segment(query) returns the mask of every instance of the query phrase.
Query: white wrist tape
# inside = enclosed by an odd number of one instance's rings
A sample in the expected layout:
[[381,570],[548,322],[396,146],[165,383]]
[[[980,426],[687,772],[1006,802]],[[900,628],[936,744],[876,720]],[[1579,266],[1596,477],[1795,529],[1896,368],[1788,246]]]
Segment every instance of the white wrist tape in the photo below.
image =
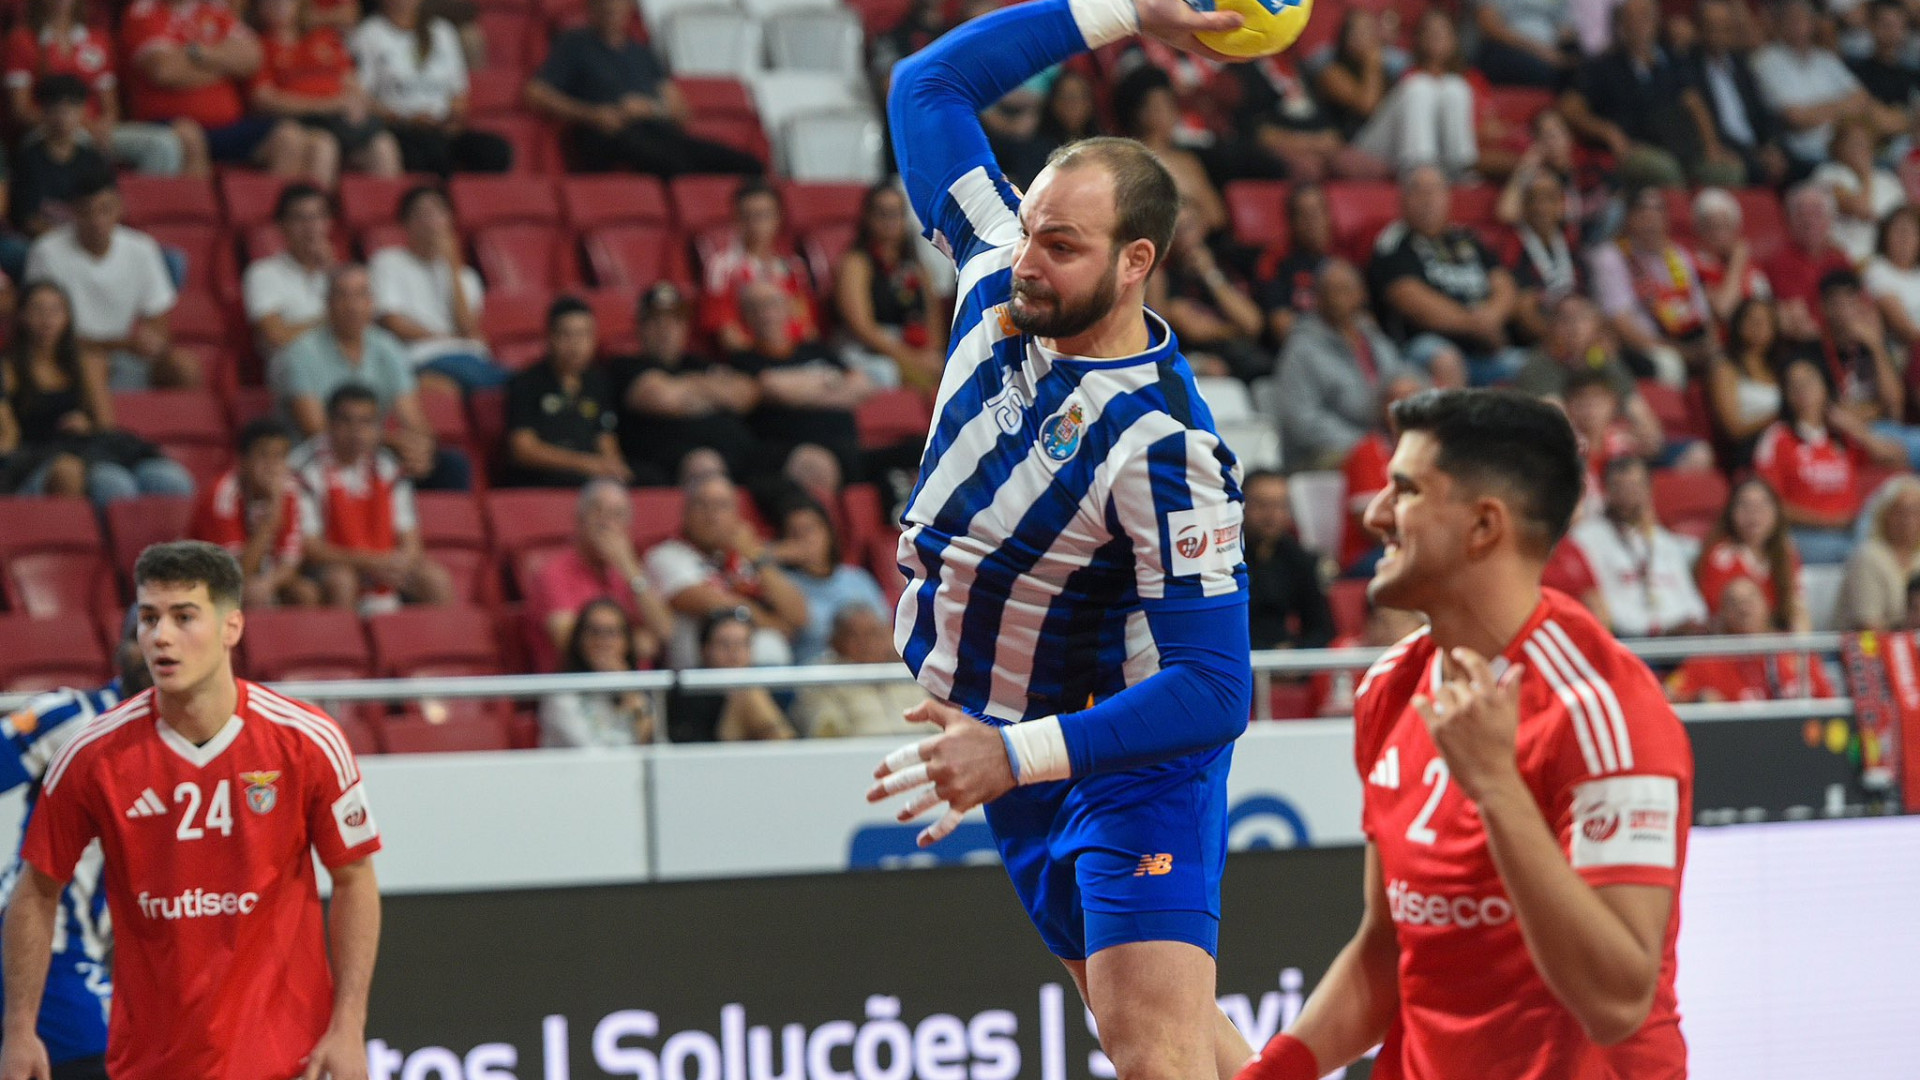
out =
[[1134,36],[1138,31],[1138,14],[1133,0],[1070,0],[1070,10],[1090,50]]
[[1072,774],[1067,745],[1058,715],[1005,726],[1002,731],[1017,784],[1024,785],[1069,779]]

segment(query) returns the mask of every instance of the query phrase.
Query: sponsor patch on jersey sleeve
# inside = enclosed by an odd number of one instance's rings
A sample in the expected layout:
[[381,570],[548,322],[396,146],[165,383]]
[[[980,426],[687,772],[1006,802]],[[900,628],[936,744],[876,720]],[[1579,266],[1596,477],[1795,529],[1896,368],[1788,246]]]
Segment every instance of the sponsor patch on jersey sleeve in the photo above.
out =
[[1242,504],[1229,502],[1214,506],[1175,511],[1167,515],[1168,566],[1173,576],[1195,575],[1210,572],[1230,572],[1242,561],[1241,542]]
[[339,830],[342,843],[346,848],[351,849],[376,838],[378,831],[361,783],[356,783],[332,803],[332,812]]
[[1576,869],[1625,866],[1671,869],[1676,866],[1680,805],[1678,781],[1670,776],[1611,776],[1588,781],[1575,787],[1572,809],[1571,864]]

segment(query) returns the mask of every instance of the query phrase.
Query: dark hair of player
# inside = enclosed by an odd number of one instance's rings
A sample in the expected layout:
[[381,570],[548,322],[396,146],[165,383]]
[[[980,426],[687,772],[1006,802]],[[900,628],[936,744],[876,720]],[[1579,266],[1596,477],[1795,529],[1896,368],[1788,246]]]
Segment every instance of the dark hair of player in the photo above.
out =
[[242,570],[235,556],[218,545],[196,540],[181,540],[151,545],[142,552],[136,563],[133,576],[136,587],[154,584],[185,586],[204,584],[216,606],[226,611],[240,607],[243,587]]
[[1046,165],[1057,170],[1084,165],[1097,165],[1107,170],[1113,181],[1115,217],[1112,239],[1116,250],[1140,238],[1153,244],[1155,268],[1163,261],[1169,250],[1179,211],[1180,198],[1171,175],[1150,150],[1135,140],[1106,136],[1100,136],[1067,144],[1051,152]]
[[1509,503],[1543,555],[1566,534],[1582,492],[1584,471],[1575,434],[1561,409],[1525,394],[1508,390],[1429,390],[1393,404],[1391,414],[1400,432],[1422,431],[1438,444],[1436,468],[1455,480],[1477,488],[1501,487],[1510,495]]

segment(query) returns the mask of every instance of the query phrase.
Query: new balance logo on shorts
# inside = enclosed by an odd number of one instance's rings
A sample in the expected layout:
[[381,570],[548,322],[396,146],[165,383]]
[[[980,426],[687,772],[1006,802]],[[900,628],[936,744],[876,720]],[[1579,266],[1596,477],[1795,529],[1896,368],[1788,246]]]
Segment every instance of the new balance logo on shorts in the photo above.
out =
[[141,794],[133,806],[127,810],[126,817],[134,819],[166,814],[167,806],[152,788],[146,788]]
[[1398,747],[1389,747],[1373,768],[1368,777],[1368,783],[1396,790],[1400,787],[1400,775]]
[[1173,856],[1169,853],[1142,855],[1133,876],[1161,876],[1172,872]]

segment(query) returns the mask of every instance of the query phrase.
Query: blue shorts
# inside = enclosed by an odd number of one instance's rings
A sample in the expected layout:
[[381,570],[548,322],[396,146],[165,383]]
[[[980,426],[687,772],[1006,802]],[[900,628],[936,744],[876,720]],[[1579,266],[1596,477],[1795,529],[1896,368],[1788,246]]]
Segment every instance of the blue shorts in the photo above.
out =
[[229,125],[210,129],[205,132],[210,157],[216,162],[229,163],[243,163],[249,161],[280,121],[275,117],[257,115],[247,115]]
[[1107,947],[1141,941],[1181,941],[1217,953],[1221,883],[1226,847],[1226,779],[1232,754],[1230,745],[1151,766],[1014,789],[984,807],[1003,861],[1026,911],[1051,952],[1064,960],[1082,960]]

